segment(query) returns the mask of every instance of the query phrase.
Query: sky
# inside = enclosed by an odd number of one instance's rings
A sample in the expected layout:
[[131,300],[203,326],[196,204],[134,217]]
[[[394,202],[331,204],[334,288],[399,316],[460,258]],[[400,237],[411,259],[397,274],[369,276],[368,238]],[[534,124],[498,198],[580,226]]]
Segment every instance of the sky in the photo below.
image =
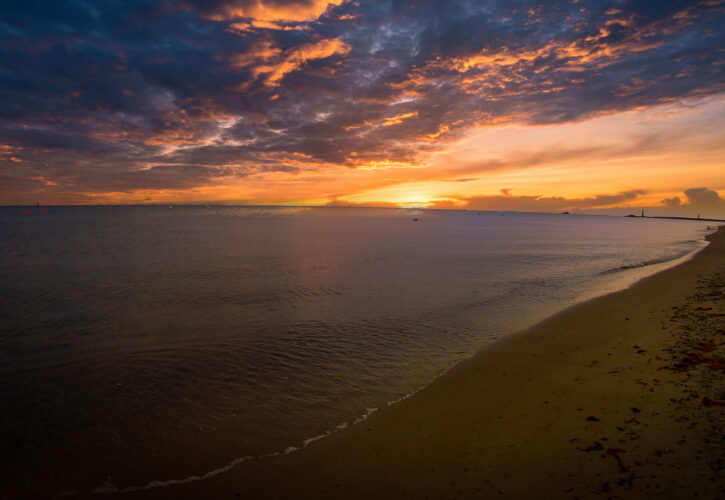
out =
[[48,204],[223,203],[227,204],[381,206],[620,214],[634,213],[725,218],[725,0],[416,1],[274,0],[67,0],[62,1],[4,0],[0,5],[0,205]]

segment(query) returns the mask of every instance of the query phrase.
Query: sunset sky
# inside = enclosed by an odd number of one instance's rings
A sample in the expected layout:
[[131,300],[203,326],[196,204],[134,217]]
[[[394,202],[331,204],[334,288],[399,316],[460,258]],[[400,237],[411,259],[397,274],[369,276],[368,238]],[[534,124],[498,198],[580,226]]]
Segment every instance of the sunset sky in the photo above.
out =
[[725,0],[415,1],[273,0],[5,1],[0,6],[0,204],[219,203],[307,205],[359,205],[624,214],[644,208],[651,215],[681,215],[725,218]]

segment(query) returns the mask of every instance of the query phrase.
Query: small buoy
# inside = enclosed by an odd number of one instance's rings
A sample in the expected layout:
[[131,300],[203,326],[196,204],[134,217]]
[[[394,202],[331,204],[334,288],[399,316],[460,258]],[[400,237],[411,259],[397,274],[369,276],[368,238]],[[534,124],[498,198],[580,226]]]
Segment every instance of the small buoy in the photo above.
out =
[[29,209],[28,211],[27,209],[25,212],[26,215],[29,215],[30,213]]

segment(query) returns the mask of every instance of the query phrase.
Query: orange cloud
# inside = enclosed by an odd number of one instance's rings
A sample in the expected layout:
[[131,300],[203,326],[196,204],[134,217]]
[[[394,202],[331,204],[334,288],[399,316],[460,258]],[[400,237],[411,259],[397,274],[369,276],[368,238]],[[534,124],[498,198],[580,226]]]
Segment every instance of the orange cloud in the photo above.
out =
[[[499,100],[506,97],[536,93],[557,93],[566,88],[550,81],[531,83],[531,71],[537,74],[547,71],[564,72],[577,72],[604,68],[634,54],[655,50],[664,44],[663,34],[669,35],[682,31],[693,21],[687,7],[669,20],[638,27],[635,18],[615,9],[608,11],[606,19],[596,34],[573,41],[553,39],[536,47],[505,47],[494,49],[486,48],[480,52],[448,59],[439,58],[420,68],[416,68],[405,82],[397,85],[402,89],[424,89],[428,86],[435,85],[441,69],[453,72],[453,76],[458,75],[456,84],[470,94],[487,93],[489,100]],[[628,32],[623,36],[612,37],[613,28]]]
[[22,162],[22,160],[13,155],[23,148],[8,145],[4,144],[0,144],[0,160],[7,160],[13,162],[18,163]]
[[396,125],[401,123],[405,120],[409,118],[417,117],[419,112],[415,111],[409,113],[399,114],[392,117],[388,117],[384,119],[382,126],[389,126]]
[[[347,133],[351,130],[358,129],[363,127],[372,125],[372,123],[366,120],[361,123],[358,123],[346,126],[343,126],[343,128]],[[350,154],[352,155],[356,155],[358,154],[354,152]]]
[[[208,144],[212,139],[217,138],[221,130],[232,126],[238,119],[237,117],[211,109],[204,110],[191,114],[182,108],[181,110],[169,110],[161,116],[163,125],[155,134],[142,136],[137,132],[133,134],[121,133],[126,137],[133,137],[147,145],[154,146],[166,146],[167,153],[184,146]],[[117,133],[113,130],[101,132],[109,137],[115,137]]]
[[279,56],[282,54],[282,50],[276,46],[269,40],[264,40],[253,45],[247,52],[235,54],[230,57],[231,65],[237,68],[243,68],[254,64],[260,61],[266,61]]
[[459,124],[463,123],[463,120],[458,120],[450,124],[441,124],[436,132],[431,133],[423,136],[417,137],[417,139],[429,142],[434,142],[442,136],[449,133],[451,131],[451,127],[454,127]]
[[286,31],[293,30],[304,30],[309,28],[302,26],[289,26],[285,25],[280,22],[261,20],[256,20],[252,20],[247,22],[238,22],[230,24],[229,27],[230,31],[247,32],[256,29],[263,29],[286,30]]
[[349,54],[350,48],[340,37],[332,39],[325,39],[305,44],[285,52],[283,52],[269,41],[261,42],[245,53],[235,55],[230,59],[233,66],[239,68],[249,68],[255,80],[264,75],[264,84],[268,86],[277,86],[284,76],[299,68],[308,61],[327,58],[336,55],[343,56]]
[[610,63],[623,55],[651,50],[661,46],[663,41],[649,41],[643,40],[643,33],[637,33],[619,43],[607,45],[602,39],[609,35],[603,28],[597,36],[587,38],[584,43],[578,41],[567,44],[555,41],[549,43],[538,49],[513,51],[505,48],[500,52],[486,52],[463,58],[457,58],[448,63],[449,68],[463,74],[472,69],[482,69],[492,71],[496,69],[531,62],[539,58],[567,59],[567,65],[588,64],[599,62],[604,59],[611,59]]
[[336,6],[341,4],[344,0],[313,0],[275,3],[263,0],[256,0],[243,3],[237,2],[224,6],[216,12],[208,16],[212,20],[221,21],[242,18],[251,18],[257,21],[288,22],[302,22],[316,19],[321,15],[331,6]]
[[29,177],[30,179],[35,180],[42,183],[43,185],[48,186],[58,186],[58,183],[52,181],[47,179],[47,178],[40,176],[36,176],[34,177]]
[[506,47],[500,52],[487,52],[478,54],[464,58],[459,58],[453,59],[450,63],[450,68],[462,73],[474,68],[483,68],[493,66],[508,66],[528,61],[532,61],[550,51],[550,45],[539,49],[530,51],[510,51]]

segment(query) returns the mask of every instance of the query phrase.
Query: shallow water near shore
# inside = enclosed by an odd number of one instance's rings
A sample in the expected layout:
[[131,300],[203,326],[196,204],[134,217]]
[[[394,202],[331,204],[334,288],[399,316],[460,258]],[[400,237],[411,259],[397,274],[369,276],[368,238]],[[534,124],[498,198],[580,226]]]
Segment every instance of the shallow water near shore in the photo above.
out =
[[577,301],[614,289],[702,247],[707,222],[608,217],[423,210],[255,207],[49,207],[47,211],[0,207],[0,288],[0,392],[5,413],[2,426],[3,482],[17,492],[36,492],[42,483],[48,492],[123,488],[205,474],[243,457],[256,457],[298,446],[424,386],[431,378],[493,340],[523,328]]

